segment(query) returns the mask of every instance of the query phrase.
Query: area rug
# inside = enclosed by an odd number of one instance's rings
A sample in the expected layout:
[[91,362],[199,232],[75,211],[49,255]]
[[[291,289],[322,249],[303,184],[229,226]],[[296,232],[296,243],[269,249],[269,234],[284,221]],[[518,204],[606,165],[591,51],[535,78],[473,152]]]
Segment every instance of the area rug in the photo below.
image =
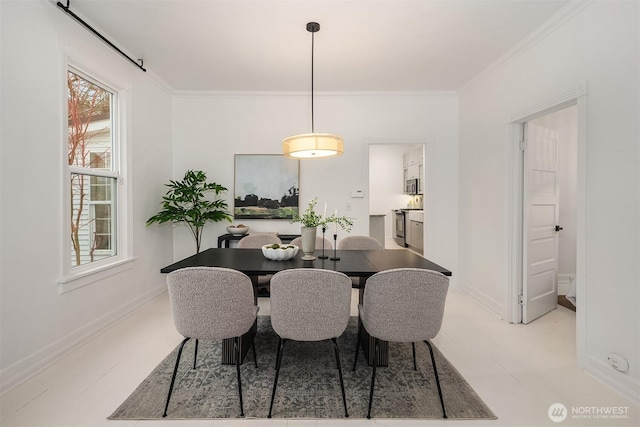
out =
[[[345,418],[333,347],[330,342],[305,343],[288,342],[285,347],[272,418]],[[185,347],[169,408],[167,419],[239,418],[239,405],[235,365],[221,365],[221,346],[219,342],[199,342],[197,369],[193,369],[193,345],[191,340]],[[424,343],[416,343],[418,370],[413,370],[411,343],[390,343],[389,366],[377,368],[372,418],[441,419],[442,413],[428,349]],[[245,416],[249,418],[267,418],[274,377],[278,337],[272,329],[269,316],[259,316],[256,343],[259,368],[254,367],[253,354],[249,352],[241,368]],[[108,419],[116,420],[161,419],[177,352],[177,347],[149,375]],[[449,419],[496,419],[495,415],[479,397],[460,374],[434,346],[434,351],[447,413]],[[356,372],[352,371],[357,333],[357,319],[352,317],[344,334],[338,339],[350,418],[366,418],[372,368],[366,365],[361,349]]]

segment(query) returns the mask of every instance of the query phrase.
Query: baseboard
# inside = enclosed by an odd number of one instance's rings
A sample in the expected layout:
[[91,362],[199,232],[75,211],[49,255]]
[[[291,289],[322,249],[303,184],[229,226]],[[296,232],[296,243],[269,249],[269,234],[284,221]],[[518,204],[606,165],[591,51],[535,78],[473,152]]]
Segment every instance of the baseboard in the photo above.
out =
[[459,281],[457,283],[457,288],[483,308],[500,319],[505,319],[503,314],[504,310],[502,306],[494,300],[489,297],[484,293],[474,288],[470,288]]
[[111,327],[154,298],[166,291],[166,284],[162,283],[137,298],[130,301],[74,331],[62,338],[29,355],[5,368],[0,373],[0,396],[11,390],[57,361],[93,338]]
[[571,282],[572,278],[576,275],[566,274],[559,274],[557,278],[557,285],[558,295],[566,295],[571,285]]
[[591,355],[587,355],[585,370],[630,401],[637,405],[640,404],[640,381],[624,373],[616,371],[604,361],[602,361]]

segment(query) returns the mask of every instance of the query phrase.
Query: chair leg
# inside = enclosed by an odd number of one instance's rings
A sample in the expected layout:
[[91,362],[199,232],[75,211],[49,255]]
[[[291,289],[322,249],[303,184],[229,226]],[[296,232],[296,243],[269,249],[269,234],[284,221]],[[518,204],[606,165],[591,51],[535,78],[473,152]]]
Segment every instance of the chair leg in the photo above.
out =
[[336,338],[332,338],[331,341],[333,343],[334,347],[337,367],[339,374],[341,388],[345,413],[345,417],[349,417],[347,406],[345,390],[342,372],[339,354],[339,351]]
[[167,412],[175,381],[178,369],[182,351],[186,343],[190,338],[187,337],[181,342],[178,353],[170,385],[164,410],[163,417],[167,417]]
[[199,341],[197,338],[195,341],[194,355],[193,364],[193,368],[195,371],[197,362],[198,346]]
[[412,348],[413,358],[414,370],[417,370],[416,357],[416,351],[415,342],[412,342]]
[[280,360],[281,347],[280,346],[280,340],[278,343],[277,349],[276,360],[276,364],[274,368],[275,369],[279,368],[278,367],[278,360]]
[[241,378],[240,366],[241,352],[239,342],[239,337],[234,337],[234,347],[236,362],[237,377],[238,385],[238,389],[240,405],[240,416],[244,418],[243,401]]
[[353,370],[355,373],[357,362],[358,354],[360,346],[361,333],[362,329],[362,325],[360,323],[358,326],[358,330],[356,342],[356,347],[354,361],[352,372]]
[[252,347],[254,359],[254,364],[255,368],[258,368],[257,359],[257,355],[255,345],[255,340],[253,340],[252,343]]
[[376,338],[374,338],[374,357],[372,377],[371,383],[370,396],[367,418],[370,419],[371,417],[371,413],[373,396],[374,390],[376,370],[377,362],[379,359],[379,340]]
[[427,341],[423,341],[426,343],[429,349],[431,357],[433,367],[436,380],[437,387],[443,412],[443,418],[448,418],[446,414],[441,387],[435,361],[434,354],[431,344]]
[[271,401],[269,409],[268,418],[272,418],[272,412],[276,391],[279,374],[285,341],[281,337],[279,339],[277,356],[276,365],[276,373],[272,393]]

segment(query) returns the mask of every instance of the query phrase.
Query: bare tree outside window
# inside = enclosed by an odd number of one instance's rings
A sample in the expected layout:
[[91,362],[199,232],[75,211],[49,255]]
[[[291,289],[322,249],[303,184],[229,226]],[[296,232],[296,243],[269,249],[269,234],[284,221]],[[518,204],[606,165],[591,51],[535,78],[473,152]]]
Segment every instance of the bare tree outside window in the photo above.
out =
[[86,78],[69,70],[67,75],[68,97],[68,161],[70,176],[71,227],[72,267],[96,261],[116,254],[114,242],[114,213],[116,185],[117,180],[114,176],[112,160],[113,146],[113,94]]

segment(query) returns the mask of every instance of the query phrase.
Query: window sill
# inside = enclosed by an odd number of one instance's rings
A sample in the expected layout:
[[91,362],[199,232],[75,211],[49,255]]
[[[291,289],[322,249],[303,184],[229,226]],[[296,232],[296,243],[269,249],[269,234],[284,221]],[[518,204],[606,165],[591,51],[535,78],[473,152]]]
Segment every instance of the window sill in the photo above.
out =
[[132,258],[122,259],[111,263],[77,273],[73,273],[62,278],[58,283],[58,290],[60,294],[66,293],[84,286],[100,281],[109,277],[131,269],[136,258]]

